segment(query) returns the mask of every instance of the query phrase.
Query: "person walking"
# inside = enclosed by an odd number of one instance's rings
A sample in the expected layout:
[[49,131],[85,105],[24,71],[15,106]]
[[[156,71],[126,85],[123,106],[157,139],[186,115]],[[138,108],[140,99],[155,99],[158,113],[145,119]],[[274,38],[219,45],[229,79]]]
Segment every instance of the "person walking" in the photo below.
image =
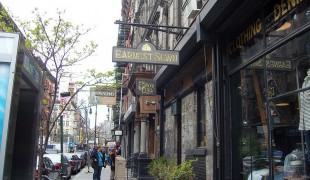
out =
[[92,173],[90,171],[91,161],[92,161],[90,157],[91,155],[90,154],[90,150],[86,152],[87,158],[86,162],[87,162],[88,173]]
[[104,163],[105,159],[105,155],[102,153],[101,148],[100,146],[94,148],[94,152],[92,153],[91,158],[93,160],[92,167],[94,170],[93,176],[93,180],[100,180],[100,179],[102,168],[103,167],[106,165]]
[[110,180],[115,180],[115,159],[117,155],[116,149],[114,148],[111,153],[110,156],[111,167]]

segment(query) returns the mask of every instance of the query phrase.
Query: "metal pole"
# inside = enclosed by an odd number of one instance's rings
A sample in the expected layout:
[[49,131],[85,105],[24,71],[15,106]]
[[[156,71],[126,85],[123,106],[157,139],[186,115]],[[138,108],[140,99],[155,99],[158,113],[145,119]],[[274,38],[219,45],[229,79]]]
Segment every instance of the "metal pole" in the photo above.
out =
[[118,130],[120,130],[121,115],[122,113],[122,93],[123,87],[122,89],[123,85],[123,74],[121,74],[122,78],[121,83],[121,88],[120,103],[119,115]]
[[63,169],[64,170],[63,155],[63,115],[61,115],[60,118],[60,132],[61,138],[60,136],[61,151],[61,174],[65,174],[64,173]]
[[97,145],[97,137],[96,133],[97,125],[97,104],[96,102],[96,106],[95,119],[95,142],[94,140],[95,143],[93,144]]
[[85,114],[86,128],[86,150],[88,151],[89,150],[88,145],[88,121],[87,123],[88,119],[88,113],[87,108],[83,109],[85,110]]

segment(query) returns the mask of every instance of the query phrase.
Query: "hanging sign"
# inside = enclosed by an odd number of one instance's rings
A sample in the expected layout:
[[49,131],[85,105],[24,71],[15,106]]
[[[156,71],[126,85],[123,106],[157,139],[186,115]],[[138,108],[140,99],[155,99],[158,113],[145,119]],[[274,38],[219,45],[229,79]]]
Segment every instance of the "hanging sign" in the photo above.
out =
[[139,63],[152,64],[173,65],[179,65],[179,52],[177,51],[167,51],[159,50],[151,43],[147,42],[143,42],[138,45],[136,49],[132,48],[127,48],[113,47],[112,58],[112,62],[120,62]]
[[147,96],[156,95],[156,90],[155,81],[153,80],[136,80],[136,95],[143,96]]
[[115,88],[103,87],[98,86],[94,88],[91,88],[90,91],[90,104],[94,104],[109,105],[115,105],[116,103],[116,90]]

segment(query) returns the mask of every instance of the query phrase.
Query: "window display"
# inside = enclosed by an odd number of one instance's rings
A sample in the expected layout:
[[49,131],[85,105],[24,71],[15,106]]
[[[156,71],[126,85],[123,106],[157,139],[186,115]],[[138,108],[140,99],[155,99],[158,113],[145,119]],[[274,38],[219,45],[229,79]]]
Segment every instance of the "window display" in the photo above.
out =
[[310,157],[307,152],[310,151],[310,55],[309,47],[310,38],[310,31],[289,41],[231,76],[230,80],[231,90],[231,110],[232,136],[233,178],[254,179],[271,178],[271,169],[273,179],[304,179],[310,176]]

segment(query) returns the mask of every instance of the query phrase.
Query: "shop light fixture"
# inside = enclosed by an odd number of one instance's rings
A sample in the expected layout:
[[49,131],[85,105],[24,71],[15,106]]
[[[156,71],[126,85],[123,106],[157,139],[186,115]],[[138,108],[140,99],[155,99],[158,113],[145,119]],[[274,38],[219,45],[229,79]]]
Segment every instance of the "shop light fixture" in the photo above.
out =
[[288,103],[282,102],[284,103],[279,103],[275,104],[275,106],[280,107],[288,106],[290,104]]
[[291,27],[291,23],[287,22],[285,22],[281,27],[276,30],[277,31],[281,31],[289,29]]

